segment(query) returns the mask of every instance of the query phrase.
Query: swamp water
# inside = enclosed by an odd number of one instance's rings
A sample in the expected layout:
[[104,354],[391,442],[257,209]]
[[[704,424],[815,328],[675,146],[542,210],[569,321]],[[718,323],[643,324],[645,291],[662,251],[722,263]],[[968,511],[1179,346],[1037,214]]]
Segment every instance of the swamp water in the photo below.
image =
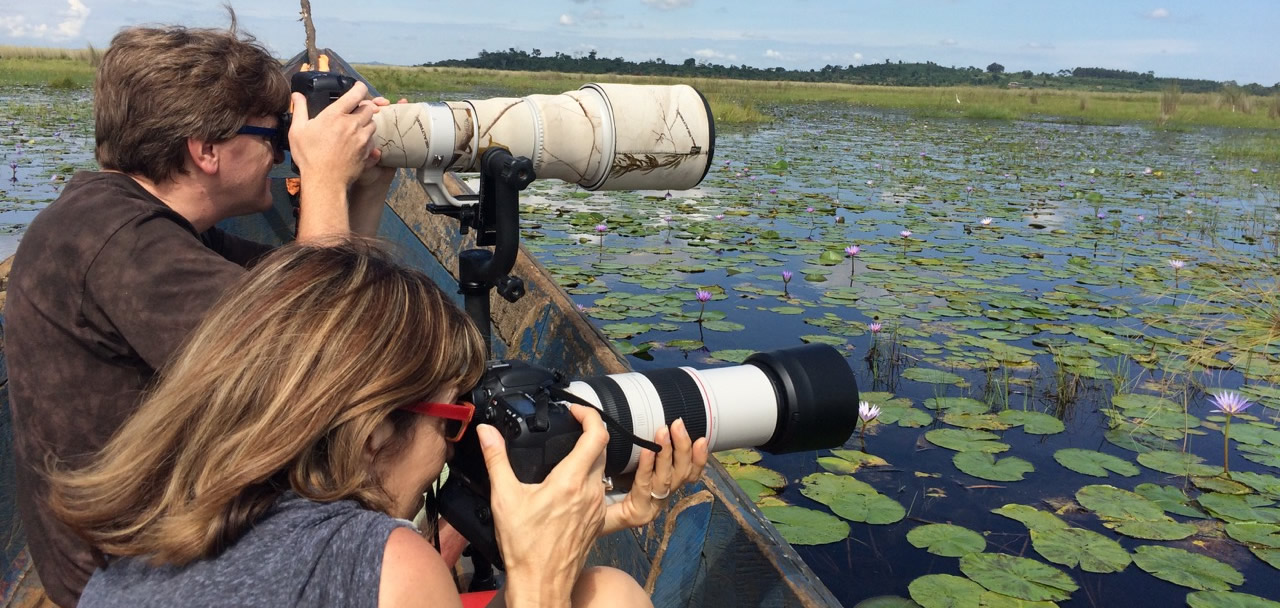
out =
[[[700,187],[690,192],[592,193],[538,181],[524,194],[524,241],[638,369],[739,363],[748,353],[812,342],[829,343],[848,355],[862,394],[882,412],[840,450],[775,457],[741,449],[720,458],[846,607],[880,595],[910,597],[923,606],[1275,606],[1280,594],[1280,429],[1280,286],[1276,285],[1279,167],[1217,156],[1220,147],[1249,133],[1208,130],[1165,132],[1141,127],[912,119],[906,115],[833,106],[780,107],[777,125],[749,131],[721,128],[712,170]],[[93,166],[87,97],[82,93],[25,92],[0,96],[0,153],[16,178],[3,184],[0,219],[15,236],[73,169]],[[1230,419],[1213,411],[1211,394],[1239,390],[1253,405]],[[912,606],[904,598],[875,606]],[[1223,476],[1225,444],[1231,472]]]

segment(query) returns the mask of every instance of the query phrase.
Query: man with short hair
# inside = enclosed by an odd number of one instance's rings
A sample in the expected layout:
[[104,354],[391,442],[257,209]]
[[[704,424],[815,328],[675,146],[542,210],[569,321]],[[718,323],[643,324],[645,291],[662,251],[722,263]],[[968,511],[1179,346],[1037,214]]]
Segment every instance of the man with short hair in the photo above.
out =
[[[17,500],[32,557],[48,596],[60,606],[74,606],[97,561],[91,548],[44,509],[47,466],[83,467],[131,413],[152,378],[222,292],[269,247],[230,236],[213,226],[222,219],[264,211],[271,206],[269,170],[283,159],[280,117],[290,103],[289,86],[278,62],[251,37],[236,32],[233,14],[229,31],[178,27],[136,27],[120,31],[103,57],[94,86],[96,157],[103,171],[76,174],[59,198],[34,219],[15,254],[4,315],[18,487]],[[294,94],[295,117],[287,137],[302,179],[298,240],[314,240],[350,232],[374,235],[393,171],[376,167],[372,116],[385,99],[366,100],[367,88],[361,83],[312,119],[308,117],[303,96]]]

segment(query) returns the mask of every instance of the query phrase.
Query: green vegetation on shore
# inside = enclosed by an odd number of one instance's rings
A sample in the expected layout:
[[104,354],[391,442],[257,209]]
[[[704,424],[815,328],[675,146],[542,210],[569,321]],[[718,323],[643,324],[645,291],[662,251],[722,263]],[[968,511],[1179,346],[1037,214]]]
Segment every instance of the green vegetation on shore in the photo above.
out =
[[638,84],[690,84],[707,96],[717,121],[722,123],[765,122],[773,119],[763,108],[788,104],[826,102],[889,109],[903,109],[923,117],[959,117],[1012,120],[1051,120],[1087,124],[1160,123],[1167,128],[1210,126],[1273,129],[1280,128],[1280,112],[1268,111],[1280,98],[1247,95],[1229,99],[1218,93],[1180,93],[1170,109],[1165,99],[1167,117],[1162,120],[1162,92],[1119,93],[1041,89],[1005,89],[990,87],[911,87],[696,78],[486,70],[462,68],[358,66],[359,70],[386,96],[421,99],[425,92],[443,98],[478,91],[493,95],[516,95],[560,92],[573,89],[584,83],[603,80]]
[[[985,86],[917,87],[632,75],[510,71],[463,68],[362,65],[357,68],[385,97],[418,100],[453,99],[465,96],[515,96],[538,93],[557,93],[576,88],[587,82],[604,81],[645,84],[690,84],[707,96],[716,120],[722,124],[763,123],[775,119],[769,108],[796,103],[841,103],[874,108],[906,110],[919,117],[959,117],[1006,120],[1048,120],[1087,124],[1150,123],[1173,129],[1197,126],[1280,129],[1280,96],[1258,96],[1235,90],[1216,93],[1106,92],[1075,90],[1004,88]],[[0,46],[0,85],[84,87],[91,85],[97,51]]]
[[92,46],[85,49],[57,49],[37,47],[21,47],[0,45],[0,86],[51,86],[61,88],[78,88],[91,86],[99,54]]

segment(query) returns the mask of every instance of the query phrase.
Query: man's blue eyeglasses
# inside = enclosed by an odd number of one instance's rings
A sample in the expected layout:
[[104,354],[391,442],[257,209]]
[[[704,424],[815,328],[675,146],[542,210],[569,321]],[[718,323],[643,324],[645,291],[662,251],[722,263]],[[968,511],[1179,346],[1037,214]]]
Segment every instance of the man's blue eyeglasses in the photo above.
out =
[[284,152],[287,148],[285,141],[286,132],[282,129],[249,125],[246,125],[239,128],[236,132],[237,135],[254,135],[263,137],[272,145],[274,153],[278,159],[282,159]]

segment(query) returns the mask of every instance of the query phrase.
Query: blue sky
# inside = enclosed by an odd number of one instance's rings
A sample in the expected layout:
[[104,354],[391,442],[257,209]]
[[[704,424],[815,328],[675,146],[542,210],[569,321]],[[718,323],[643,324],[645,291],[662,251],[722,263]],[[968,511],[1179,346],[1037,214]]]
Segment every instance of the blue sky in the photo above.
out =
[[[574,54],[596,50],[600,56],[640,60],[659,57],[674,63],[690,57],[719,64],[800,69],[890,61],[933,61],[942,65],[983,67],[997,61],[1010,70],[1054,71],[1080,66],[1152,71],[1159,75],[1274,84],[1280,81],[1276,27],[1280,25],[1280,3],[1276,0],[1230,0],[1210,3],[1185,0],[1077,0],[1068,2],[981,0],[743,0],[486,0],[448,3],[417,0],[312,0],[319,45],[332,47],[350,61],[404,64],[474,56],[478,51],[517,48]],[[104,47],[119,28],[137,23],[176,23],[201,26],[225,26],[221,2],[205,0],[0,0],[0,44],[31,46]],[[298,3],[292,0],[233,1],[243,28],[255,34],[279,56],[292,56],[303,44],[303,30],[297,19]]]

